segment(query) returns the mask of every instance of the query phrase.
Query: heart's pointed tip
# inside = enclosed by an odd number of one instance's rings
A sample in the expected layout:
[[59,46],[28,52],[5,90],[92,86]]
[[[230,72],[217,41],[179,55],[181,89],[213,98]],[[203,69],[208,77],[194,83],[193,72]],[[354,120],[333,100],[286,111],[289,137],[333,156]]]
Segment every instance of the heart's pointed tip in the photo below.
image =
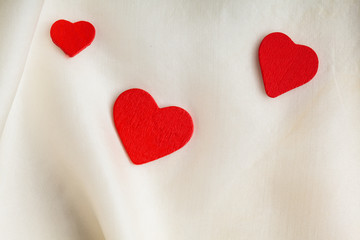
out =
[[72,58],[78,54],[76,53],[77,54],[72,54],[66,53],[66,55],[70,58]]
[[132,160],[130,161],[135,165],[142,165],[146,163],[148,162],[142,162],[138,161],[140,162]]
[[161,157],[156,158],[152,159],[144,159],[138,156],[136,157],[132,156],[134,157],[129,157],[131,162],[135,165],[143,165],[147,163],[152,162],[161,158]]
[[273,99],[279,96],[280,95],[271,95],[267,94],[267,96]]
[[266,91],[266,95],[271,98],[275,98],[281,95],[281,92],[280,94],[278,93],[270,92]]

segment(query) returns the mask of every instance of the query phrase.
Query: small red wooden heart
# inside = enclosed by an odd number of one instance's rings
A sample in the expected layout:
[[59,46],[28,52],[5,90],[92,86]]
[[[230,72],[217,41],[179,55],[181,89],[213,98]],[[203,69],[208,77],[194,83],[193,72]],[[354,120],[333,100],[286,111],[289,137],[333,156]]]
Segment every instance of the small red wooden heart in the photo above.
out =
[[163,108],[159,108],[150,94],[143,90],[139,89],[129,89],[119,95],[114,105],[113,112],[115,126],[122,142],[130,158],[134,164],[143,164],[155,160],[171,153],[183,147],[190,139],[193,133],[194,128],[192,119],[188,112],[181,108],[173,106]]
[[94,26],[90,23],[85,21],[81,21],[73,23],[65,20],[57,20],[52,26],[50,32],[51,37],[54,43],[64,51],[68,56],[73,57],[84,49],[91,44],[95,36],[95,30]]
[[277,33],[272,33],[266,36],[262,41],[259,48],[259,59],[265,90],[268,96],[273,98],[302,85],[310,81],[315,75],[317,71],[319,62],[316,53],[310,47],[295,44],[288,36],[282,33],[276,32]]

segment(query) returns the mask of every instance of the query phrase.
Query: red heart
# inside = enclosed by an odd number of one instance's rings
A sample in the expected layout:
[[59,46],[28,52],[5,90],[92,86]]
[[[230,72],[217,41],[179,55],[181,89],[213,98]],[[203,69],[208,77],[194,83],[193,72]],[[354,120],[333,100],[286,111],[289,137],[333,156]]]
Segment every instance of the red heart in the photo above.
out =
[[81,21],[74,23],[64,20],[57,20],[52,26],[50,32],[51,37],[54,43],[64,51],[68,56],[72,57],[74,56],[91,44],[95,36],[95,30],[94,26],[90,23],[85,21]]
[[114,104],[113,113],[115,125],[121,140],[130,158],[134,164],[143,164],[155,160],[171,153],[183,147],[191,138],[193,131],[193,124],[191,116],[184,109],[174,106],[162,108],[158,107],[155,101],[150,94],[143,90],[139,89],[130,89],[120,94]]
[[259,59],[265,90],[268,96],[274,98],[288,91],[298,87],[310,81],[316,74],[318,67],[318,58],[314,50],[306,46],[295,44],[287,35],[277,32],[276,33],[272,33],[266,36],[262,41],[259,48]]

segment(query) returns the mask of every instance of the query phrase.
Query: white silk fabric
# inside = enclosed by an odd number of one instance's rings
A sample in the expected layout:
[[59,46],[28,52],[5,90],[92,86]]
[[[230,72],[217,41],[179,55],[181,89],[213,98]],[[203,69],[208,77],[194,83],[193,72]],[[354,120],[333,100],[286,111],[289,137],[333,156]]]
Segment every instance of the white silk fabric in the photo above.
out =
[[[360,0],[127,0],[1,0],[0,8],[0,240],[157,240],[360,240]],[[148,91],[161,107],[175,105],[186,109],[193,117],[195,128],[194,136],[186,146],[170,155],[150,163],[138,166],[131,163],[115,130],[112,115],[113,102],[121,92],[134,87]],[[268,98],[264,91],[257,55],[259,44],[265,35],[277,31],[284,32],[296,42],[313,48],[319,56],[319,70],[312,81],[275,99]],[[95,41],[77,56],[69,58],[52,42],[49,33],[51,25],[60,18],[74,22],[84,20],[91,22],[96,28]]]

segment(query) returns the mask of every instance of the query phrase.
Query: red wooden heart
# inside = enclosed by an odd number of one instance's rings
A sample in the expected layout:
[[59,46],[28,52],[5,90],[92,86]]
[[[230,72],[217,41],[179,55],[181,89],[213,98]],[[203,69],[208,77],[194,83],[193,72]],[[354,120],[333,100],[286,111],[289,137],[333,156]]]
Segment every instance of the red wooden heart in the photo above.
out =
[[91,44],[95,36],[95,30],[94,26],[90,23],[85,21],[81,21],[73,23],[65,20],[57,20],[52,26],[50,32],[51,37],[54,43],[64,51],[68,56],[73,57],[84,49]]
[[268,96],[274,98],[288,91],[298,87],[310,81],[316,74],[318,67],[318,58],[315,52],[310,47],[295,44],[288,36],[282,33],[276,32],[277,33],[272,33],[266,36],[262,41],[259,48],[259,59],[265,90]]
[[130,158],[134,164],[143,164],[155,160],[171,153],[183,147],[191,138],[193,131],[193,122],[191,116],[184,109],[174,106],[162,108],[158,107],[155,101],[150,94],[140,89],[130,89],[120,94],[114,104],[113,113],[115,126],[122,142]]

